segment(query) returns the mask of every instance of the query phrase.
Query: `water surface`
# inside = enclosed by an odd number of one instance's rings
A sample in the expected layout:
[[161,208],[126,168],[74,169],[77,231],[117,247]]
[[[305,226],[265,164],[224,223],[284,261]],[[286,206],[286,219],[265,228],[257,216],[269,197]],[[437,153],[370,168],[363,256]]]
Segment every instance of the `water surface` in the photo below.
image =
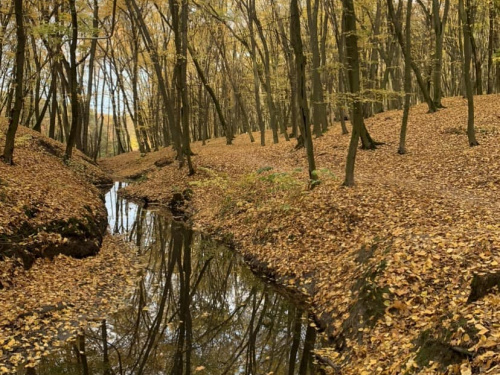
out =
[[44,360],[36,370],[28,373],[41,375],[50,374],[170,374],[174,375],[195,374],[268,374],[307,375],[317,373],[311,353],[316,337],[315,330],[309,324],[306,311],[279,293],[273,286],[254,275],[240,258],[234,252],[194,231],[160,211],[145,209],[131,202],[119,198],[116,193],[123,184],[117,183],[106,196],[109,225],[112,233],[125,235],[138,246],[147,263],[142,276],[126,308],[94,328],[90,328],[72,344]]

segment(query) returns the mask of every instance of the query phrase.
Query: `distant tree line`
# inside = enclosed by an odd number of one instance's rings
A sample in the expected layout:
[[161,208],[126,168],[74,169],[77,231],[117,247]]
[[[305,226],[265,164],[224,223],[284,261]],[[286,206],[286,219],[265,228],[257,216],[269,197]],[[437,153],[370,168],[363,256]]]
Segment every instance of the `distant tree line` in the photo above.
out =
[[271,130],[273,143],[297,139],[297,146],[306,148],[311,179],[315,176],[313,137],[319,137],[338,122],[344,134],[351,133],[345,183],[352,186],[356,151],[359,143],[364,150],[378,147],[364,124],[365,118],[387,110],[404,109],[398,153],[404,153],[409,107],[422,101],[432,113],[443,107],[442,97],[462,95],[469,101],[468,140],[475,147],[473,95],[500,93],[500,0],[233,0],[229,2],[220,0],[69,0],[39,1],[5,0],[0,4],[0,114],[10,120],[3,151],[4,162],[13,163],[14,137],[19,123],[67,144],[65,158],[69,160],[75,147],[94,159],[138,149],[142,154],[168,146],[173,146],[181,166],[186,165],[190,174],[195,172],[191,158],[190,142],[224,136],[229,146],[236,134],[248,133],[249,141],[254,142],[253,132],[260,132],[260,144],[266,145],[265,131]]

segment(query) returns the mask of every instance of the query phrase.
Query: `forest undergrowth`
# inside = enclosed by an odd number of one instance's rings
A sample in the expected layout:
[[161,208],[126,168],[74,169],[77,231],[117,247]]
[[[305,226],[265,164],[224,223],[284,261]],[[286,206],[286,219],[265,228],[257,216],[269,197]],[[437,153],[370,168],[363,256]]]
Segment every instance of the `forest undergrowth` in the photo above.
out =
[[246,134],[236,137],[232,146],[226,146],[223,139],[209,140],[205,146],[198,142],[192,144],[196,174],[188,178],[186,169],[179,169],[169,148],[142,157],[138,152],[103,160],[100,165],[117,179],[133,178],[136,182],[121,191],[124,196],[162,205],[178,204],[179,196],[185,198],[185,210],[195,226],[231,243],[246,257],[266,266],[266,272],[278,281],[307,294],[327,344],[318,353],[333,373],[352,374],[500,374],[500,202],[498,195],[500,184],[500,95],[475,97],[476,129],[480,146],[469,148],[466,135],[467,103],[462,97],[443,100],[445,108],[428,115],[425,104],[411,108],[406,155],[397,154],[402,111],[384,112],[366,121],[372,136],[384,144],[374,151],[359,151],[356,164],[356,187],[341,187],[349,136],[342,136],[338,123],[314,142],[319,185],[310,190],[305,150],[295,150],[293,142],[271,143],[271,133],[266,147],[250,142]]

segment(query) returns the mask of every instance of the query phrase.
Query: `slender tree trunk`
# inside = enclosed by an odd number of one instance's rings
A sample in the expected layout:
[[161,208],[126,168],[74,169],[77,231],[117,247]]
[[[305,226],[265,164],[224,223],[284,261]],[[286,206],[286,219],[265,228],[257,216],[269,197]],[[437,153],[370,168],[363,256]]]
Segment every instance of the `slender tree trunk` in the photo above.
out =
[[[222,67],[226,74],[228,78],[230,84],[233,90],[235,100],[241,111],[242,118],[243,122],[243,129],[249,134],[251,142],[254,142],[253,136],[251,133],[251,127],[249,119],[248,112],[241,94],[239,90],[238,84],[235,82],[234,71],[231,69],[227,59],[224,47],[224,44],[216,41],[217,48],[219,49],[220,55],[222,59]],[[231,126],[228,126],[228,130],[232,135],[232,130]],[[261,131],[261,140],[263,135],[265,141],[265,133]]]
[[[441,102],[442,96],[442,72],[443,50],[444,33],[448,17],[450,5],[450,0],[445,0],[443,19],[440,18],[440,4],[439,0],[432,0],[433,18],[435,37],[435,49],[434,60],[433,81],[434,95],[433,100],[436,108],[444,108]],[[409,52],[411,51],[407,48]]]
[[142,16],[142,14],[135,0],[126,0],[127,6],[134,11],[136,21],[139,25],[147,50],[150,55],[158,81],[158,86],[165,110],[169,118],[169,122],[171,125],[171,129],[175,147],[178,155],[179,161],[183,159],[182,147],[181,142],[182,137],[181,130],[176,124],[174,117],[174,111],[168,97],[165,81],[159,59],[158,52],[155,47],[146,24]]
[[193,175],[195,172],[192,162],[191,157],[192,152],[190,146],[189,117],[189,101],[187,81],[187,46],[188,42],[187,38],[188,26],[188,17],[189,11],[188,4],[188,0],[182,0],[181,7],[180,33],[181,41],[181,62],[180,71],[181,75],[180,80],[181,97],[182,105],[181,112],[182,110],[182,124],[183,148],[188,164],[189,175]]
[[15,136],[17,131],[23,104],[23,91],[24,69],[25,56],[26,38],[23,19],[24,15],[23,10],[23,0],[14,0],[14,4],[16,24],[16,32],[17,40],[15,74],[15,80],[16,84],[14,98],[14,104],[11,111],[4,150],[3,157],[5,163],[13,165],[13,156],[15,140]]
[[477,47],[475,38],[473,32],[473,27],[474,21],[472,0],[465,0],[465,8],[467,20],[469,31],[469,37],[475,71],[476,75],[475,79],[476,95],[483,95],[482,72],[482,68],[481,55]]
[[260,142],[261,146],[265,146],[265,126],[262,114],[262,106],[260,96],[260,82],[258,72],[258,68],[255,59],[253,59],[252,66],[253,70],[254,94],[255,98],[256,114],[257,121],[260,133]]
[[464,44],[464,76],[468,106],[468,123],[467,128],[468,142],[471,147],[479,145],[478,141],[476,140],[474,124],[474,105],[473,90],[471,78],[471,71],[470,73],[472,58],[471,35],[471,26],[469,23],[470,19],[464,6],[464,0],[459,0],[459,8],[460,16],[462,23]]
[[55,139],[56,116],[57,116],[57,71],[54,66],[52,69],[52,79],[51,84],[52,88],[51,109],[50,115],[49,132],[49,137],[53,139]]
[[410,106],[411,91],[412,87],[411,82],[411,64],[410,60],[411,44],[411,26],[412,0],[407,0],[406,28],[406,33],[405,35],[407,52],[405,55],[405,61],[404,84],[405,94],[403,116],[401,129],[400,133],[400,137],[398,153],[401,154],[406,154],[406,138],[407,128]]
[[[327,128],[326,106],[324,102],[323,87],[320,73],[321,63],[318,36],[318,20],[319,0],[315,0],[307,0],[307,8],[310,37],[310,41],[312,54],[312,76],[313,124],[313,129],[316,137],[320,137]],[[315,3],[311,4],[311,1]]]
[[250,3],[251,8],[250,17],[250,22],[254,22],[257,27],[257,32],[261,40],[264,51],[264,55],[262,61],[264,69],[264,80],[262,81],[262,85],[266,93],[266,98],[270,119],[270,125],[273,136],[273,143],[279,143],[278,132],[278,120],[276,114],[276,107],[272,93],[270,55],[267,39],[264,34],[263,27],[257,15],[255,7],[255,0],[251,0]]
[[71,105],[72,114],[71,127],[65,154],[65,160],[71,159],[73,150],[79,130],[79,121],[80,107],[78,97],[77,67],[76,54],[78,39],[78,21],[75,0],[69,0],[69,4],[71,15],[72,35],[70,47],[70,67],[69,71],[70,75]]
[[494,69],[493,60],[494,44],[496,36],[495,31],[495,24],[496,12],[495,5],[494,1],[490,1],[489,10],[489,25],[488,48],[488,71],[487,94],[492,94],[494,89],[494,78],[493,73]]
[[60,124],[62,125],[61,140],[64,139],[67,141],[69,136],[70,130],[70,125],[68,113],[67,102],[66,97],[67,99],[67,89],[63,87],[62,102],[62,109],[61,114],[62,120],[61,118]]
[[368,93],[368,100],[364,107],[364,119],[372,116],[376,113],[380,113],[380,101],[377,94],[378,84],[377,75],[379,68],[379,50],[378,45],[380,38],[382,22],[382,5],[381,0],[376,0],[376,10],[375,15],[372,21],[371,34],[369,40],[370,46],[366,51],[368,60],[366,64],[367,78],[364,88]]
[[299,123],[302,129],[302,135],[304,139],[307,155],[309,170],[309,176],[312,182],[312,188],[317,180],[315,160],[309,120],[309,112],[307,100],[307,96],[305,70],[306,61],[303,52],[303,47],[301,35],[300,15],[297,0],[291,0],[290,5],[290,36],[295,56],[298,92],[298,97],[299,101],[298,105],[299,111]]
[[[256,56],[256,41],[254,37],[250,38],[251,43],[252,57],[252,64],[254,87],[254,94],[255,98],[256,114],[257,122],[259,127],[260,135],[260,140],[261,146],[265,146],[265,126],[262,114],[262,107],[260,95],[260,84],[258,66]],[[249,22],[249,30],[251,36],[254,32],[253,28],[254,28],[253,22]],[[254,7],[250,6],[251,11],[253,11]]]
[[[94,153],[93,160],[96,161],[100,154],[103,127],[104,123],[104,98],[105,86],[106,82],[103,82],[101,93],[101,111],[100,122],[99,126],[96,120],[96,143]],[[130,142],[128,139],[128,146],[127,151],[130,151],[129,146]],[[119,117],[120,115],[120,110],[119,112]]]
[[84,153],[89,154],[88,145],[88,133],[90,118],[90,103],[92,95],[94,72],[94,64],[97,46],[97,42],[99,21],[99,4],[98,0],[94,0],[93,5],[92,34],[93,38],[91,42],[90,51],[89,63],[88,68],[88,77],[86,99],[84,104],[84,108],[83,115],[84,115],[83,122],[82,147]]
[[43,107],[42,108],[41,112],[37,115],[36,122],[33,128],[33,130],[40,132],[41,132],[41,126],[47,110],[51,101],[51,98],[53,94],[53,85],[51,84],[46,100]]
[[[298,106],[297,91],[297,77],[292,49],[290,48],[289,39],[285,31],[283,24],[283,20],[279,14],[276,5],[274,1],[272,1],[273,10],[278,26],[279,34],[278,34],[287,64],[287,73],[289,81],[290,91],[290,118],[292,130],[291,136],[295,138],[299,138],[298,123],[298,111],[297,104]],[[254,71],[256,84],[258,88],[258,78],[257,69],[255,66]],[[255,50],[255,46],[253,46],[253,50]]]
[[[419,86],[424,97],[424,99],[428,106],[430,113],[436,112],[436,108],[423,79],[421,72],[417,65],[414,61],[410,56],[411,65]],[[397,19],[394,9],[393,0],[387,0],[388,12],[394,26],[394,30],[398,41],[404,54],[405,54],[407,50],[404,45],[404,39],[400,23]]]
[[[33,89],[33,94],[30,99],[29,113],[27,118],[24,123],[29,126],[33,113],[35,116],[35,123],[32,129],[41,133],[41,123],[37,123],[40,118],[41,87],[41,74],[37,73],[36,76],[35,83]],[[39,55],[38,57],[37,47],[36,43],[35,38],[31,38],[31,42],[32,57],[28,56],[28,61],[33,60],[36,72],[41,72],[42,68]],[[28,71],[28,76],[30,75]],[[50,95],[47,96],[50,97]]]
[[[148,136],[144,137],[143,125],[140,105],[139,100],[138,85],[139,77],[139,42],[138,37],[135,32],[135,26],[132,26],[132,34],[134,35],[134,39],[132,45],[133,64],[131,80],[132,80],[132,91],[133,111],[134,125],[137,141],[139,146],[139,150],[141,154],[148,152],[149,145],[147,142],[147,137]],[[124,90],[124,96],[126,93]]]
[[[13,14],[12,9],[14,5],[13,2],[9,2],[9,8],[4,9],[7,11],[3,14],[5,15],[0,24],[0,35],[5,35],[6,33],[7,28],[10,22],[10,20]],[[0,68],[2,68],[2,64],[4,53],[5,38],[0,38]],[[5,79],[5,77],[2,81],[2,85]],[[3,91],[3,86],[2,88],[2,93]]]
[[[344,72],[345,62],[345,36],[340,32],[334,5],[330,3],[330,18],[333,25],[340,63],[341,65],[338,71],[338,92],[342,95],[346,93]],[[349,133],[346,124],[346,118],[343,104],[341,99],[337,97],[337,110],[339,118],[341,124],[342,134],[345,135]]]
[[[121,154],[125,152],[125,150],[122,144],[120,134],[120,112],[117,108],[116,92],[115,87],[112,80],[112,75],[110,75],[110,80],[111,92],[110,92],[112,108],[112,112],[114,127],[116,135],[118,142],[118,154]],[[96,125],[97,127],[97,122]]]
[[356,18],[353,0],[342,0],[343,8],[343,14],[346,38],[346,54],[347,72],[350,91],[353,97],[352,122],[353,127],[348,152],[346,164],[346,173],[344,182],[344,186],[350,187],[354,185],[354,172],[357,149],[363,125],[362,105],[360,95],[360,69],[359,56],[356,26]]
[[233,140],[232,133],[228,130],[228,126],[223,114],[219,101],[213,89],[208,82],[202,69],[197,59],[196,54],[190,46],[188,46],[189,51],[197,72],[200,79],[204,87],[209,94],[213,102],[216,109],[217,114],[222,127],[226,135],[226,144],[231,145]]

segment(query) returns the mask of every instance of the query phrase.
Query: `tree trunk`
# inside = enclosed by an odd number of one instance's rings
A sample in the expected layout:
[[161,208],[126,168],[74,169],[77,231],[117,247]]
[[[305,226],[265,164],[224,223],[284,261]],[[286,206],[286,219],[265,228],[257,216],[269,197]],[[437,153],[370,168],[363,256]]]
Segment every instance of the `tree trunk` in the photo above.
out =
[[[254,87],[254,94],[255,98],[256,114],[257,122],[259,127],[260,135],[260,140],[261,146],[265,146],[265,126],[262,114],[262,106],[260,96],[260,84],[258,66],[256,56],[256,41],[254,37],[251,37],[252,60],[252,64]],[[254,27],[253,22],[249,22],[249,31],[251,36],[254,32],[253,27]],[[253,11],[254,7],[250,7],[250,11]]]
[[[424,99],[428,106],[430,113],[436,112],[436,108],[423,79],[420,70],[417,65],[410,56],[410,60],[412,68],[417,79],[418,84],[424,97]],[[393,0],[387,0],[388,9],[389,15],[391,19],[394,26],[394,30],[398,41],[404,54],[406,54],[406,49],[404,45],[404,39],[403,34],[401,29],[401,25],[397,19],[394,9]]]
[[17,45],[16,50],[15,75],[15,80],[16,84],[14,98],[14,104],[11,111],[4,150],[3,156],[4,162],[13,165],[13,154],[15,141],[15,137],[18,127],[23,104],[23,91],[24,69],[25,54],[26,38],[23,19],[23,0],[15,0],[14,3],[16,26]]
[[464,0],[459,0],[459,11],[462,23],[464,44],[464,76],[468,106],[468,123],[467,128],[468,142],[471,147],[479,145],[476,139],[474,124],[474,107],[473,90],[470,71],[471,67],[472,54],[471,39],[471,26],[469,23],[470,19],[468,16],[468,12],[464,6]]
[[[35,83],[33,89],[33,94],[30,99],[30,111],[29,115],[27,119],[24,123],[28,126],[31,121],[31,118],[34,113],[35,117],[35,123],[32,129],[38,132],[41,132],[40,112],[41,92],[41,74],[39,73],[36,76]],[[39,57],[37,51],[37,46],[35,40],[35,38],[31,38],[31,43],[32,57],[28,56],[28,61],[33,60],[35,67],[35,72],[41,72],[42,68]],[[29,70],[27,75],[30,76]],[[32,108],[31,104],[35,104]],[[32,65],[28,63],[29,66]],[[47,96],[50,97],[50,95]]]
[[344,182],[344,186],[350,187],[354,185],[354,174],[355,162],[358,144],[363,125],[362,105],[360,95],[360,69],[358,45],[356,30],[356,19],[353,0],[342,0],[344,21],[346,38],[346,61],[349,86],[350,91],[353,97],[352,122],[353,126],[351,136],[346,163],[346,173]]
[[69,4],[71,15],[72,35],[70,47],[70,66],[69,71],[70,77],[71,105],[72,115],[71,126],[64,159],[69,160],[72,156],[73,149],[75,145],[79,129],[79,115],[80,109],[78,97],[77,67],[76,58],[76,54],[78,39],[78,21],[75,0],[69,0]]
[[84,104],[84,108],[83,115],[84,115],[83,122],[82,146],[84,154],[89,154],[88,145],[88,133],[90,117],[90,103],[92,95],[93,84],[94,70],[94,64],[97,46],[97,42],[99,21],[99,5],[98,0],[94,0],[93,3],[92,36],[93,38],[91,42],[89,62],[88,69],[88,77],[86,99]]
[[228,128],[227,122],[225,120],[218,98],[217,98],[213,89],[208,82],[202,69],[198,62],[196,55],[192,48],[188,46],[189,51],[197,72],[200,79],[207,92],[208,92],[215,106],[218,117],[222,127],[224,129],[226,136],[226,144],[231,146],[233,138],[234,138]]
[[[313,129],[316,136],[319,137],[327,128],[326,106],[324,102],[323,91],[323,87],[320,73],[321,63],[318,36],[318,20],[319,0],[314,0],[307,0],[307,10],[312,56],[312,84]],[[314,5],[310,2],[314,1]]]
[[49,137],[53,139],[55,139],[55,131],[57,111],[57,71],[54,66],[52,69],[52,79],[51,84],[52,88],[51,109],[50,114],[49,133]]
[[[341,66],[339,67],[338,74],[338,91],[341,95],[346,93],[344,72],[345,62],[345,36],[339,31],[339,27],[335,11],[335,7],[330,3],[331,8],[330,15],[331,22],[332,22],[335,35],[339,58]],[[346,118],[343,104],[339,97],[337,100],[337,110],[339,118],[341,124],[342,134],[345,135],[349,133],[346,124]]]
[[314,187],[317,180],[316,169],[313,146],[309,121],[309,111],[307,101],[306,81],[305,72],[305,57],[303,53],[303,48],[301,36],[301,30],[299,10],[297,0],[291,0],[290,5],[290,37],[295,56],[296,70],[297,78],[299,118],[299,124],[302,129],[302,135],[304,139],[307,155],[309,171],[309,176],[312,182],[311,186]]
[[278,13],[276,5],[274,1],[272,1],[273,11],[278,25],[279,37],[286,61],[288,78],[290,89],[290,118],[292,130],[291,136],[295,138],[299,138],[298,121],[298,111],[297,104],[298,106],[297,91],[297,76],[295,70],[295,64],[292,50],[291,50],[288,37],[283,26],[283,19]]
[[37,115],[36,120],[36,122],[33,128],[33,130],[40,132],[41,132],[41,126],[47,110],[51,101],[51,98],[53,94],[53,85],[51,84],[46,100],[43,107],[42,108],[41,112]]
[[433,18],[435,37],[435,47],[434,62],[433,79],[434,95],[433,100],[436,108],[443,108],[441,101],[443,93],[442,92],[442,72],[443,50],[444,32],[448,16],[450,5],[450,0],[445,0],[443,19],[440,18],[440,4],[439,0],[432,0]]
[[493,55],[495,46],[494,43],[496,38],[495,29],[496,10],[494,1],[490,1],[489,12],[489,25],[488,48],[488,71],[487,94],[492,94],[494,89],[494,78],[493,73],[494,69],[493,60]]
[[181,129],[176,124],[174,117],[174,110],[168,98],[165,81],[163,75],[158,54],[158,52],[153,44],[151,36],[142,16],[142,14],[135,0],[126,0],[127,7],[134,10],[135,20],[138,24],[147,50],[150,55],[158,81],[158,86],[165,110],[169,119],[171,126],[172,135],[177,153],[178,159],[182,160],[183,156],[182,154],[181,137]]
[[188,42],[187,38],[188,26],[188,15],[189,11],[188,4],[188,0],[182,0],[181,4],[180,21],[180,49],[177,56],[180,66],[179,88],[181,91],[181,101],[182,105],[181,110],[183,153],[186,157],[188,165],[188,174],[192,176],[195,172],[192,162],[191,157],[192,152],[190,146],[189,117],[189,101],[187,81],[187,46]]
[[412,0],[407,0],[406,28],[406,33],[405,35],[407,52],[405,55],[404,87],[405,91],[404,107],[400,137],[398,153],[402,155],[406,153],[406,136],[410,105],[411,91],[412,86],[411,83],[411,64],[410,60],[411,44],[411,26]]
[[[264,68],[264,76],[263,87],[266,93],[266,100],[270,117],[270,125],[273,135],[273,143],[279,143],[278,134],[278,122],[276,114],[276,108],[272,94],[271,77],[270,55],[267,40],[264,34],[262,25],[257,16],[255,8],[255,0],[250,1],[251,9],[249,16],[251,17],[250,22],[254,22],[257,27],[257,31],[261,40],[264,51],[264,55],[262,61]],[[252,39],[253,35],[251,35]]]

